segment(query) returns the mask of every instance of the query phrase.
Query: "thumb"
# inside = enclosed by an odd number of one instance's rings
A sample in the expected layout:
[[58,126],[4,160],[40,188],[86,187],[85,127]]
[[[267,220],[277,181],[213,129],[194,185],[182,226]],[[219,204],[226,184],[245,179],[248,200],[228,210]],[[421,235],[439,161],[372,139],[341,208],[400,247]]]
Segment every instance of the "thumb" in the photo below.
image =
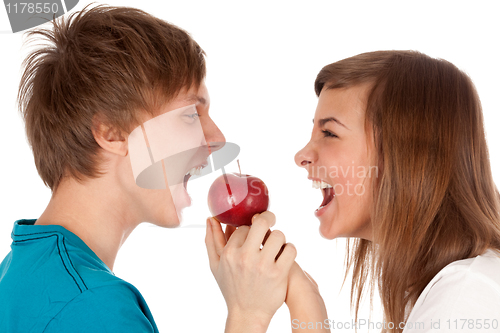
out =
[[209,218],[208,220],[210,224],[214,242],[214,246],[219,257],[222,255],[223,250],[227,243],[226,238],[226,237],[223,231],[220,223],[214,218]]

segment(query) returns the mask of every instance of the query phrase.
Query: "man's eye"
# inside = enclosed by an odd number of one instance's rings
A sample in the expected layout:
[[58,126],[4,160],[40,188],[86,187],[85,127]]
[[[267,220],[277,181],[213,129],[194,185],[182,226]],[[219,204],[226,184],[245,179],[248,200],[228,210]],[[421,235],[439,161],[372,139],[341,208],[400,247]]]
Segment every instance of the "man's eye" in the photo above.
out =
[[195,120],[199,118],[199,114],[197,113],[192,113],[194,114],[185,115],[185,117],[187,117],[189,122],[193,122]]
[[325,130],[322,130],[322,132],[324,135],[324,137],[334,137],[338,138],[338,136],[334,134],[329,131]]

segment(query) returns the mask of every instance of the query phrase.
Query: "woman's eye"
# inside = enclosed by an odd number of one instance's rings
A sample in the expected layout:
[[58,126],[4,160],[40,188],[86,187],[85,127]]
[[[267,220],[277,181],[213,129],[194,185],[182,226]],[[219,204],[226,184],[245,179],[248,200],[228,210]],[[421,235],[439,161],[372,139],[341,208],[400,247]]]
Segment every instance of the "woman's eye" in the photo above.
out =
[[322,132],[324,135],[324,137],[337,137],[338,139],[338,136],[334,134],[329,131],[325,130],[322,130]]

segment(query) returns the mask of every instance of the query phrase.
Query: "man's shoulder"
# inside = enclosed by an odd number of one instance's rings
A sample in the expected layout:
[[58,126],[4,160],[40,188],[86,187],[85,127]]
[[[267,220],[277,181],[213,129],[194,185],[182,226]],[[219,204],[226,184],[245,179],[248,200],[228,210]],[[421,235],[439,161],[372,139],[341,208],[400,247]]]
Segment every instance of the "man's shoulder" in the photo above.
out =
[[[110,331],[117,331],[124,327],[121,323],[127,323],[133,327],[139,326],[141,331],[154,332],[156,328],[153,318],[144,299],[138,290],[131,284],[116,276],[95,256],[63,237],[36,238],[13,243],[12,250],[3,261],[0,274],[0,331],[42,331],[46,327],[50,328],[49,332],[58,332],[59,328],[69,329],[72,324],[81,322],[82,327],[88,327],[91,332],[94,327],[108,327]],[[90,318],[95,318],[96,323],[83,323]]]
[[155,322],[149,309],[142,297],[135,291],[133,286],[125,282],[114,281],[114,282],[91,288],[83,292],[66,304],[47,324],[43,332],[66,332],[69,330],[76,332],[95,332],[99,331],[114,332],[158,332]]

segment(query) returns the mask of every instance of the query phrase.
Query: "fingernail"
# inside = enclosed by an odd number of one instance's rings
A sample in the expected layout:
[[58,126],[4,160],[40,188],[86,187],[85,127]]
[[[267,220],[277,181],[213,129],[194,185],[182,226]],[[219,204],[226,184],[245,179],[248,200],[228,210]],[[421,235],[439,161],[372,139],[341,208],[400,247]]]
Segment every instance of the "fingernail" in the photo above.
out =
[[207,227],[211,227],[211,221],[210,220],[212,219],[208,218],[207,217],[206,223],[207,221]]

